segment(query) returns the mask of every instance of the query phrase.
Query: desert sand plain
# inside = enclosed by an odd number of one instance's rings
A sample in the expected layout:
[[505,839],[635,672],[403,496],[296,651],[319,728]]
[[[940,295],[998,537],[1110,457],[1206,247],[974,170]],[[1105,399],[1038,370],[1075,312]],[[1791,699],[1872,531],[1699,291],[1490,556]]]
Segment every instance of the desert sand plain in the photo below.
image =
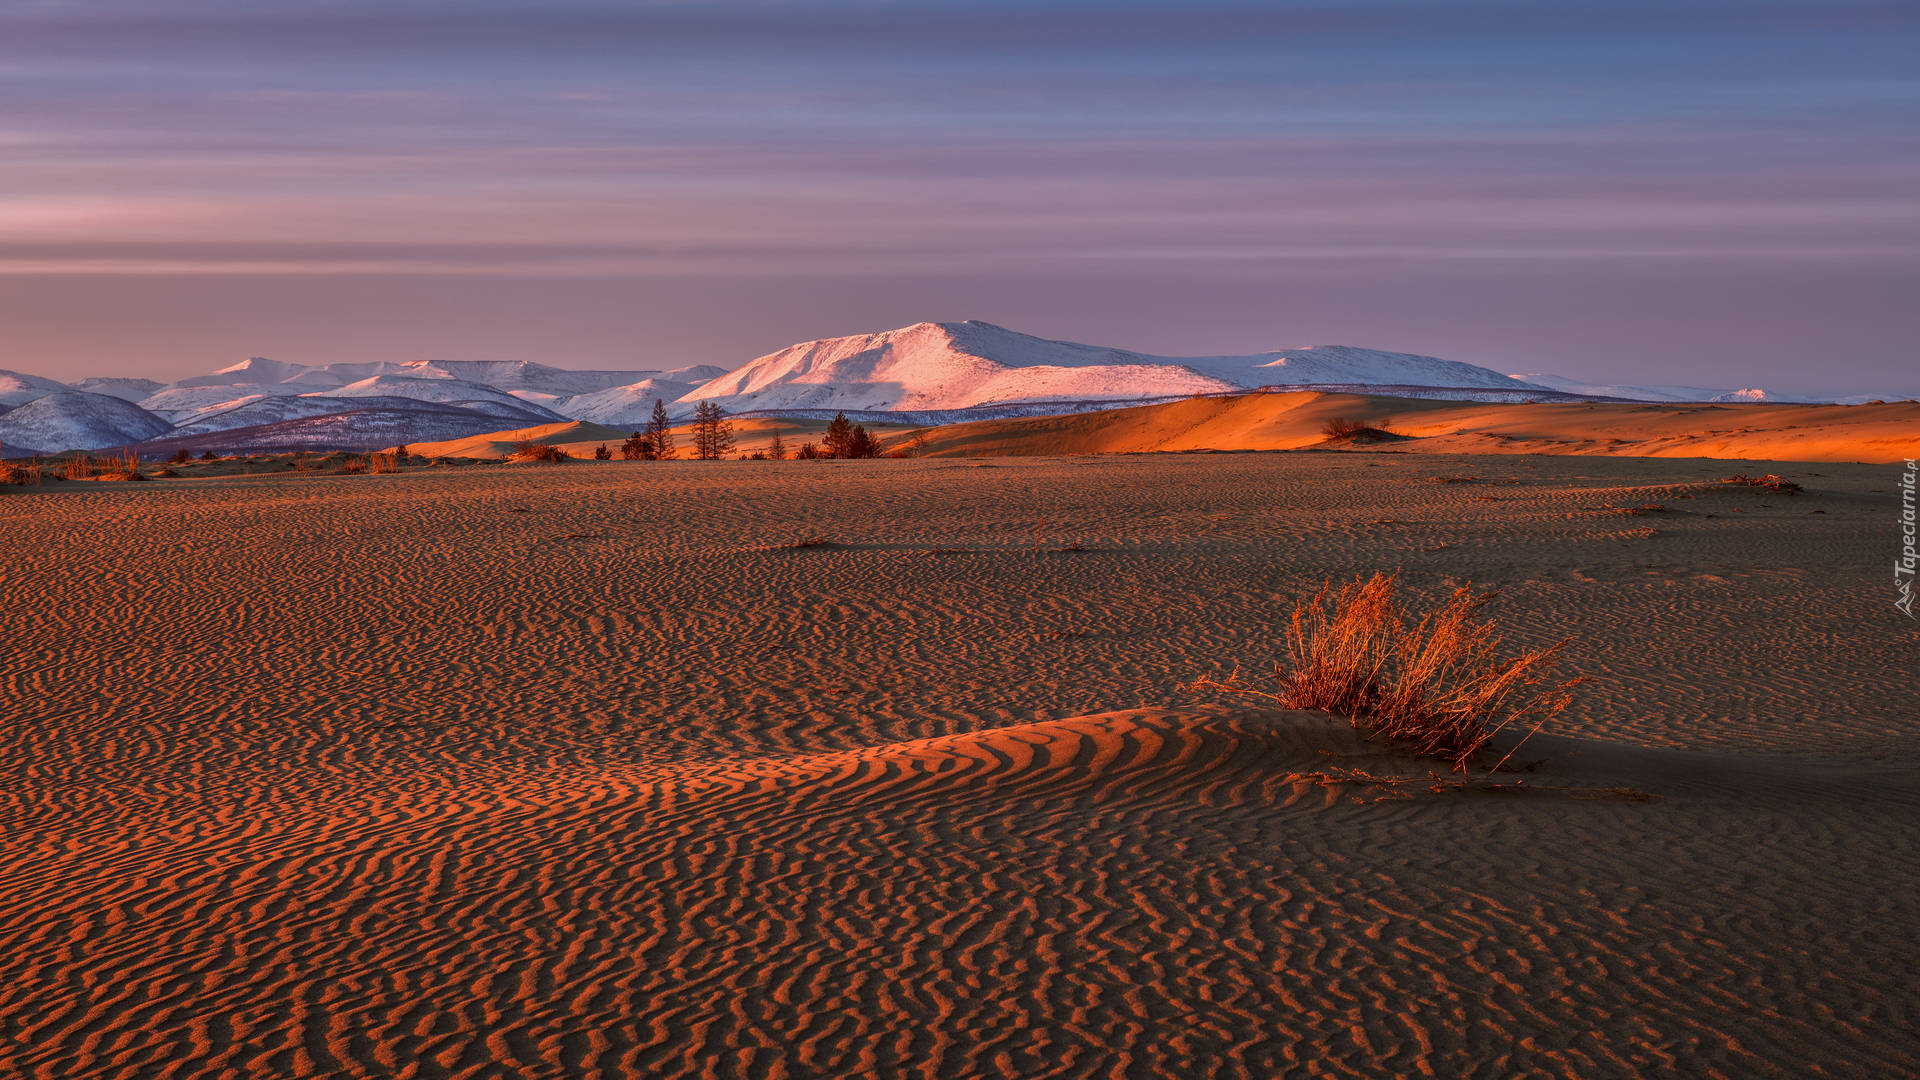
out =
[[[1897,468],[1609,457],[1306,452],[837,462],[605,463],[413,469],[396,475],[256,476],[0,489],[7,633],[0,1071],[19,1076],[1354,1077],[1890,1077],[1920,1072],[1915,624],[1891,608]],[[1515,646],[1572,638],[1562,671],[1595,679],[1521,755],[1527,787],[1462,792],[1318,782],[1330,762],[1419,777],[1431,766],[1359,739],[1342,720],[1181,689],[1198,676],[1265,668],[1293,600],[1324,581],[1395,569],[1411,601],[1471,582],[1505,589],[1495,614]],[[1806,486],[1792,498],[1718,480],[1759,470]]]

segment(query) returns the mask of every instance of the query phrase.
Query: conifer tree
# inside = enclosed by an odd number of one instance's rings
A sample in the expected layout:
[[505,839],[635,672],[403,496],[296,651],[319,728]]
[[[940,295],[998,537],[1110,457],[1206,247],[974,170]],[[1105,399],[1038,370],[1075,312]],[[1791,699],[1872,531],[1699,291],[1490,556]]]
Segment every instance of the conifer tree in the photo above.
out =
[[656,459],[665,460],[673,457],[675,449],[671,426],[663,399],[656,398],[652,415],[646,427],[646,435]]
[[863,425],[855,425],[848,440],[846,458],[873,458],[879,456],[880,450],[878,439],[870,436]]
[[642,432],[635,431],[630,438],[621,444],[621,455],[624,460],[653,460],[655,456],[651,442]]
[[766,451],[767,457],[772,460],[784,460],[787,452],[786,444],[780,434],[776,432]]
[[696,407],[694,422],[694,447],[697,460],[719,460],[734,447],[735,440],[731,423],[726,420],[723,408],[713,401],[701,401]]
[[842,412],[838,412],[829,425],[822,438],[822,449],[828,458],[846,458],[851,456],[853,433],[853,427]]

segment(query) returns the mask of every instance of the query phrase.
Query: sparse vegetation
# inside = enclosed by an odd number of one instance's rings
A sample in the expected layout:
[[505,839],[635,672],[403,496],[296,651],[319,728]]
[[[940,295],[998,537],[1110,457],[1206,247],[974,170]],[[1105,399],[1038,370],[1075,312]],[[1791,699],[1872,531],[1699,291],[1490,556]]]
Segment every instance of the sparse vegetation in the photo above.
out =
[[651,440],[641,432],[636,431],[621,446],[621,455],[623,460],[655,460],[657,456]]
[[[529,462],[562,463],[571,460],[571,456],[562,448],[529,440],[513,443],[508,460],[512,462]],[[382,471],[376,467],[373,471]]]
[[204,452],[200,460],[204,462],[211,462],[219,460],[217,455],[210,449]]
[[765,453],[767,458],[773,460],[784,460],[787,453],[787,446],[782,436],[777,431],[773,436]]
[[1801,485],[1773,474],[1767,474],[1755,477],[1750,477],[1743,474],[1737,474],[1722,481],[1729,484],[1744,484],[1749,486],[1758,487],[1788,495],[1796,495],[1804,489]]
[[603,443],[597,447],[593,455],[595,460],[611,460],[613,455],[608,445]]
[[817,460],[831,456],[824,453],[812,442],[803,442],[795,454],[795,460]]
[[1568,641],[1501,659],[1496,625],[1480,615],[1498,597],[1498,589],[1475,595],[1470,587],[1457,590],[1440,608],[1409,627],[1407,614],[1393,598],[1396,575],[1376,574],[1369,580],[1356,579],[1334,594],[1330,582],[1294,608],[1286,635],[1285,666],[1275,663],[1273,689],[1264,689],[1235,675],[1224,682],[1203,678],[1192,685],[1267,698],[1284,708],[1320,710],[1344,714],[1371,736],[1411,743],[1423,755],[1442,758],[1461,771],[1498,731],[1533,720],[1530,733],[1570,703],[1569,689],[1585,678],[1548,686],[1547,679]]
[[191,453],[187,450],[183,448],[175,453],[169,460],[169,464],[185,464],[191,462]]
[[1369,421],[1344,417],[1330,418],[1323,426],[1322,432],[1328,441],[1367,441],[1387,439],[1398,437],[1398,433],[1391,431],[1389,420],[1384,417],[1376,421]]
[[19,485],[39,485],[42,481],[42,469],[36,465],[22,465],[0,459],[0,483]]

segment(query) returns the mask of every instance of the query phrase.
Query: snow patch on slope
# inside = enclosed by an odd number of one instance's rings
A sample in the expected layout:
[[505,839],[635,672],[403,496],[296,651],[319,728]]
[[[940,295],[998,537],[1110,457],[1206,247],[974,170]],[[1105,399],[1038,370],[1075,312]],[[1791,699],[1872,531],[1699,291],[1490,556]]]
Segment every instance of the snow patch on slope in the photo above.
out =
[[70,449],[93,450],[141,442],[171,431],[172,425],[159,417],[117,397],[71,390],[64,390],[35,399],[0,416],[0,442],[40,448],[53,453]]
[[575,419],[615,427],[636,428],[650,420],[655,400],[666,402],[669,417],[677,420],[693,414],[694,406],[690,403],[675,404],[696,388],[692,383],[662,379],[648,379],[633,384],[575,397],[553,409]]
[[12,371],[0,370],[0,406],[11,408],[22,406],[32,401],[56,392],[66,391],[70,389],[66,384],[48,378]]
[[91,377],[72,385],[75,389],[114,397],[136,404],[162,389],[164,384],[148,379]]

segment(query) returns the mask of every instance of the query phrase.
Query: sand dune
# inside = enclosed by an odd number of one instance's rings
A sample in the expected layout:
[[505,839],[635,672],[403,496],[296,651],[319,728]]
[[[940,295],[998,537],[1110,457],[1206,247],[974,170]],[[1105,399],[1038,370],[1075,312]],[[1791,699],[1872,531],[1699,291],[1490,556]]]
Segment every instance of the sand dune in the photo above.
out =
[[[1716,483],[1725,465],[1652,459],[1325,455],[516,466],[0,489],[11,657],[5,671],[0,1058],[16,1076],[671,1077],[1896,1076],[1920,1070],[1912,986],[1920,777],[1907,672],[1915,631],[1882,597],[1894,499],[1884,466],[1797,467],[1798,498]],[[1506,586],[1503,624],[1516,644],[1575,637],[1568,665],[1599,680],[1518,758],[1526,787],[1462,792],[1338,782],[1340,770],[1419,778],[1429,766],[1358,738],[1344,722],[1180,690],[1197,675],[1265,664],[1286,601],[1327,578],[1398,567],[1414,597],[1472,580]]]
[[935,429],[928,453],[949,456],[1040,455],[1161,451],[1298,449],[1323,443],[1325,422],[1336,417],[1388,421],[1394,431],[1415,437],[1393,448],[1417,452],[1729,458],[1747,460],[1891,462],[1920,454],[1920,405],[1909,402],[1854,406],[1751,404],[1700,405],[1598,404],[1491,404],[1306,392],[1201,398],[1109,412],[971,423]]

